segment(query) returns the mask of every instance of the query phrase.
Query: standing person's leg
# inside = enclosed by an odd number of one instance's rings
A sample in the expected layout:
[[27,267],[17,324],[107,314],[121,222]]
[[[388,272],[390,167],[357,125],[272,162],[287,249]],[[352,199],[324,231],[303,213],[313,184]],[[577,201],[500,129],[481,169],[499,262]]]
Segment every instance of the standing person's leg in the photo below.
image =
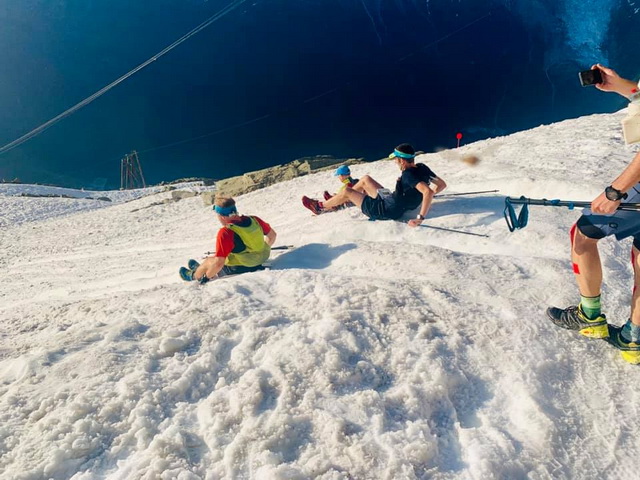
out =
[[632,264],[634,272],[634,283],[631,306],[631,311],[630,315],[632,323],[640,328],[640,249],[638,248],[640,245],[640,239],[634,239],[634,242],[631,253]]
[[[638,288],[640,284],[640,251],[637,246],[640,246],[640,239],[634,239],[634,244],[632,248],[631,257],[634,274],[634,284],[632,297],[630,318],[623,327],[621,333],[624,341],[640,344],[640,292]],[[637,357],[638,353],[634,355]]]
[[[605,315],[600,312],[600,293],[602,281],[602,268],[597,246],[598,240],[608,235],[583,216],[578,221],[572,228],[570,232],[571,238],[571,253],[574,274],[580,291],[581,299],[579,305],[561,309],[552,306],[547,311],[547,315],[554,324],[565,329],[576,330],[587,337],[596,338],[605,338],[609,336],[609,332]],[[587,236],[582,229],[586,229],[586,233],[593,233],[592,237]]]
[[581,300],[580,304],[583,311],[589,319],[595,319],[601,314],[600,300],[603,275],[601,262],[597,245],[599,238],[589,238],[580,231],[576,222],[571,230],[571,255],[573,266],[573,270],[579,289]]
[[600,295],[602,280],[602,268],[599,253],[597,246],[598,239],[586,237],[577,227],[577,223],[572,227],[571,234],[571,256],[573,264],[573,268],[581,295],[592,296]]
[[631,304],[631,311],[630,318],[622,328],[612,327],[610,329],[609,343],[620,349],[622,358],[626,361],[632,364],[640,364],[640,291],[638,287],[640,286],[640,248],[640,238],[634,238],[634,243],[632,248],[631,257],[634,273],[634,285]]

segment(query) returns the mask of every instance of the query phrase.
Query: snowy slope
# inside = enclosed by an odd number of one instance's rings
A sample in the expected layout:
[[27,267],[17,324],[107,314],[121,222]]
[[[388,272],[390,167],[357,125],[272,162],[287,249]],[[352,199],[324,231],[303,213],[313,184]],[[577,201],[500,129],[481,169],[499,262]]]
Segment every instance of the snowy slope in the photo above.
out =
[[[635,467],[640,448],[636,433],[640,427],[640,369],[627,364],[605,343],[551,327],[542,314],[548,304],[563,306],[577,300],[568,255],[568,229],[580,212],[532,206],[529,227],[509,235],[502,216],[503,195],[591,200],[632,159],[633,150],[622,146],[618,114],[576,119],[419,158],[449,183],[449,193],[500,188],[500,194],[442,198],[435,202],[426,224],[490,235],[483,238],[425,228],[412,229],[398,222],[370,222],[354,208],[315,217],[299,204],[302,194],[315,196],[339,186],[330,171],[296,179],[238,198],[240,211],[261,216],[278,231],[278,244],[294,244],[299,248],[274,255],[274,269],[216,281],[203,286],[181,283],[176,270],[189,259],[211,249],[218,224],[199,198],[149,207],[167,192],[86,212],[41,218],[37,209],[0,230],[0,479],[265,479],[284,478],[361,479],[620,478]],[[602,242],[606,285],[602,296],[610,320],[620,324],[627,318],[631,287],[630,243]],[[391,161],[353,166],[355,177],[369,173],[391,189],[399,172]],[[470,152],[482,160],[473,168],[458,160]],[[0,196],[2,212],[16,197]]]
[[2,228],[36,220],[40,220],[111,206],[112,203],[119,203],[132,201],[143,197],[165,192],[174,189],[193,191],[206,191],[214,188],[202,186],[202,182],[184,182],[170,186],[157,186],[139,189],[116,191],[88,191],[51,186],[20,184],[6,184],[0,183],[0,205],[1,209],[0,222],[0,228]]

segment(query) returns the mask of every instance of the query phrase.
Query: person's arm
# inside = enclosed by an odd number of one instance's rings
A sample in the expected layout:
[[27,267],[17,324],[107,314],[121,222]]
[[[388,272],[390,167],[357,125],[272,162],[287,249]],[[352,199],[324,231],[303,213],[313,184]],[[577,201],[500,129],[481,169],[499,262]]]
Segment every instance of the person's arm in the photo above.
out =
[[230,229],[222,227],[224,228],[219,229],[216,239],[216,251],[214,255],[207,258],[199,268],[195,271],[195,277],[197,280],[201,280],[202,276],[206,275],[208,279],[213,279],[225,265],[226,259],[232,251],[234,247],[234,240],[233,233]]
[[210,261],[208,263],[207,268],[205,273],[208,279],[213,279],[221,271],[225,264],[226,257],[219,257],[210,257]]
[[[640,153],[638,153],[632,161],[618,177],[614,181],[611,185],[614,188],[624,193],[626,192],[640,181]],[[620,204],[622,200],[614,201],[607,199],[605,193],[603,192],[591,202],[591,209],[594,213],[609,214],[615,212],[617,208]]]
[[432,184],[434,184],[436,188],[434,193],[439,193],[443,191],[447,186],[447,185],[444,180],[438,177],[436,177],[431,180]]
[[612,68],[605,67],[600,64],[592,65],[592,69],[599,69],[603,78],[603,82],[594,86],[600,90],[608,92],[615,92],[622,96],[627,97],[638,91],[638,85],[634,82],[620,77]]
[[266,238],[266,242],[269,246],[273,246],[277,235],[270,225],[260,218],[256,216],[252,217],[257,221],[261,228],[263,232],[263,234]]
[[266,236],[266,242],[271,248],[275,242],[277,235],[275,231],[272,227]]
[[[434,194],[434,192],[429,186],[426,182],[419,182],[415,187],[423,196],[422,202],[420,207],[419,216],[425,217],[427,214],[431,205]],[[408,226],[415,227],[421,224],[423,220],[419,218],[408,220]]]

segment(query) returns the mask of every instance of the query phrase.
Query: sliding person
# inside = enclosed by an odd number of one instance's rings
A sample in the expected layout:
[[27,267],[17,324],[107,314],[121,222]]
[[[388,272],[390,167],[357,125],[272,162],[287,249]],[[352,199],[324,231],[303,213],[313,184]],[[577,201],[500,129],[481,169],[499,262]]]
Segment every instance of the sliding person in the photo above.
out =
[[[337,176],[341,183],[342,184],[339,191],[341,191],[348,187],[353,188],[355,184],[360,180],[358,179],[354,179],[351,175],[350,169],[348,165],[341,165],[334,171],[334,176]],[[323,195],[325,201],[330,200],[334,195],[330,194],[328,191],[324,191]]]
[[[351,172],[349,166],[345,165],[341,165],[335,170],[334,175],[338,177],[342,185],[338,191],[341,191],[348,187],[352,188],[359,180],[355,179],[351,176]],[[336,210],[354,206],[352,202],[347,202],[337,207],[336,206]],[[323,194],[324,200],[327,201],[331,199],[335,194],[331,194],[325,190]]]
[[446,189],[446,183],[440,178],[428,167],[421,163],[415,163],[415,150],[411,145],[404,143],[395,148],[389,157],[394,158],[402,173],[398,179],[393,193],[384,193],[384,187],[368,175],[363,176],[353,187],[347,187],[325,202],[321,202],[307,197],[302,198],[303,205],[317,215],[334,210],[341,205],[347,202],[351,202],[361,208],[362,212],[372,220],[397,220],[406,212],[420,207],[419,213],[415,219],[409,220],[408,224],[413,227],[420,225],[429,211],[434,195]]
[[276,233],[271,226],[258,217],[239,215],[233,198],[216,195],[213,208],[222,226],[217,234],[215,255],[206,258],[202,264],[190,259],[188,268],[180,267],[180,275],[183,280],[190,281],[196,280],[203,283],[218,277],[255,271],[265,269],[262,265],[269,257],[272,246],[276,238]]

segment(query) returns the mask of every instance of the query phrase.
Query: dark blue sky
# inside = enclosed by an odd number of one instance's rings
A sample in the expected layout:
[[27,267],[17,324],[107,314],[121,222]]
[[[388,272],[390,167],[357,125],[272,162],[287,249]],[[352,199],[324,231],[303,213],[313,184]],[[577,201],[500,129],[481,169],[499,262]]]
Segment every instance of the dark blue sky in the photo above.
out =
[[[452,0],[421,2],[398,0],[255,0],[244,4],[89,105],[24,144],[0,157],[0,177],[85,187],[107,182],[107,187],[119,187],[120,157],[137,149],[148,183],[190,176],[221,178],[315,154],[379,158],[397,143],[408,141],[424,151],[455,146],[455,132],[462,131],[465,142],[512,132],[579,115],[616,110],[624,105],[622,99],[578,86],[577,71],[598,60],[608,61],[625,76],[634,76],[640,68],[625,45],[638,41],[637,17],[628,3],[603,0],[612,20],[603,26],[607,34],[591,37],[579,28],[580,17],[565,20],[562,3],[534,0],[517,2]],[[7,144],[89,96],[144,61],[229,4],[232,0],[158,0],[151,2],[72,0],[24,0],[0,3],[0,145]],[[169,148],[157,148],[219,130],[223,132]],[[229,128],[265,116],[262,120],[237,128]],[[603,13],[584,11],[584,19]]]

